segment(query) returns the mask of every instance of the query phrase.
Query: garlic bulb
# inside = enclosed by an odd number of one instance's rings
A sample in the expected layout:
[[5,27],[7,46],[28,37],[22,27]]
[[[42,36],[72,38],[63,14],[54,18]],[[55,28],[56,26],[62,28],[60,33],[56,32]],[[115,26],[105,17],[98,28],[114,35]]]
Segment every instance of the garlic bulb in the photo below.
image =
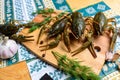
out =
[[12,57],[17,53],[18,47],[18,46],[15,41],[10,39],[7,37],[3,35],[0,35],[0,58],[3,59],[7,59]]

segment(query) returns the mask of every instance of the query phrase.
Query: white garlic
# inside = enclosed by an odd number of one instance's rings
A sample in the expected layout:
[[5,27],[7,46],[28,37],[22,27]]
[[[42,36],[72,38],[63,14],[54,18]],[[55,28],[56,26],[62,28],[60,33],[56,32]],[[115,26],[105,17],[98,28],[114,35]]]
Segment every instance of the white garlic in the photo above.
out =
[[7,59],[12,57],[17,53],[18,47],[17,43],[13,40],[12,40],[7,37],[3,35],[2,37],[0,34],[0,58],[3,59]]
[[105,60],[110,61],[112,61],[114,53],[112,52],[107,52],[105,56]]

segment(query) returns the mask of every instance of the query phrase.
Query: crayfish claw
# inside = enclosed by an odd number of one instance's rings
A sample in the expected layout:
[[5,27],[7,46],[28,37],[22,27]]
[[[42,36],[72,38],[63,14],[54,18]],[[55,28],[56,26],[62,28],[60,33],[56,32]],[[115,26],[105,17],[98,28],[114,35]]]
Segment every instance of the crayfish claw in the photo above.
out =
[[93,46],[92,42],[91,44],[88,48],[91,54],[94,58],[97,58],[96,52],[95,51],[93,47]]
[[34,39],[24,39],[22,40],[19,41],[22,42],[34,41]]
[[27,39],[32,37],[34,36],[27,36],[14,34],[9,38],[13,39],[18,42],[25,42],[30,41],[34,41],[34,39]]
[[39,46],[39,48],[44,47],[44,48],[40,50],[43,51],[50,49],[52,48],[48,45],[42,45],[44,46]]
[[51,42],[51,43],[38,47],[40,48],[44,47],[44,48],[40,50],[43,51],[57,47],[57,46],[59,42]]
[[76,50],[71,53],[73,53],[72,56],[74,56],[79,53],[86,49],[89,45],[90,47],[91,42],[90,41],[86,41],[88,42],[83,43],[83,45]]
[[21,35],[25,38],[30,38],[35,36],[25,36]]
[[55,40],[56,41],[53,41],[48,44],[40,46],[41,47],[39,48],[44,47],[41,51],[43,51],[51,49],[57,47],[60,41],[61,37],[61,35],[58,35]]

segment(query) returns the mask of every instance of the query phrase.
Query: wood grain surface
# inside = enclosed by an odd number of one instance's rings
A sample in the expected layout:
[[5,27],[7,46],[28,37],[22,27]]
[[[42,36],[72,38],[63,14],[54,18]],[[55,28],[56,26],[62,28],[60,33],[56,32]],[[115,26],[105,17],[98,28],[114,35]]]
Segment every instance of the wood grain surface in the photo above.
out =
[[[28,33],[28,30],[30,29],[26,28],[22,30],[20,34],[22,34],[26,36],[34,36],[33,39],[34,37],[34,41],[28,42],[21,43],[35,54],[41,59],[42,59],[52,65],[56,67],[58,67],[57,62],[57,61],[53,55],[52,55],[51,51],[56,51],[60,53],[60,54],[67,55],[69,58],[73,58],[78,60],[79,61],[83,61],[82,64],[83,65],[85,65],[91,67],[96,74],[100,74],[98,73],[100,72],[103,65],[105,61],[105,54],[108,50],[110,42],[110,38],[109,36],[105,34],[101,36],[95,38],[93,42],[95,48],[100,48],[100,51],[98,52],[96,51],[97,58],[93,58],[93,57],[88,49],[86,49],[80,53],[72,57],[72,54],[68,52],[67,48],[66,48],[64,43],[63,40],[60,41],[58,46],[55,48],[49,50],[41,51],[43,49],[47,47],[39,47],[45,45],[52,41],[54,41],[55,38],[54,37],[51,41],[50,38],[47,42],[47,33],[45,33],[40,37],[40,41],[43,41],[43,44],[37,44],[37,40],[40,29],[38,29],[31,33]],[[73,51],[80,47],[81,45],[82,47],[82,43],[79,43],[81,42],[77,40],[73,40],[72,39],[71,44],[70,46],[72,51]],[[41,19],[41,17],[39,14],[38,17],[37,15],[33,21],[39,20],[40,17]],[[45,57],[42,56],[45,54]]]
[[20,62],[16,64],[14,64],[10,66],[0,69],[0,80],[31,80],[27,66],[25,61],[21,61],[23,62]]

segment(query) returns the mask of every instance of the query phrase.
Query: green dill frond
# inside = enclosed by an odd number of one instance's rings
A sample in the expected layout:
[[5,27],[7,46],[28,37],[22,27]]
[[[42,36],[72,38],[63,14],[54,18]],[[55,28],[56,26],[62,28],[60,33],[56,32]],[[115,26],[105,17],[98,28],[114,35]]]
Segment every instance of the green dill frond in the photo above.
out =
[[34,31],[39,27],[37,26],[33,26],[29,29],[29,33],[33,32]]
[[[59,68],[65,72],[67,74],[73,77],[78,80],[82,79],[83,80],[100,80],[100,77],[93,72],[90,67],[85,66],[81,65],[80,66],[80,62],[73,59],[66,58],[68,57],[66,55],[62,55],[57,52],[52,51],[52,53],[55,57],[58,62],[58,64]],[[68,80],[70,78],[66,79]]]
[[32,13],[32,15],[39,14],[50,14],[54,12],[54,9],[50,8],[46,9],[37,10],[37,11]]

